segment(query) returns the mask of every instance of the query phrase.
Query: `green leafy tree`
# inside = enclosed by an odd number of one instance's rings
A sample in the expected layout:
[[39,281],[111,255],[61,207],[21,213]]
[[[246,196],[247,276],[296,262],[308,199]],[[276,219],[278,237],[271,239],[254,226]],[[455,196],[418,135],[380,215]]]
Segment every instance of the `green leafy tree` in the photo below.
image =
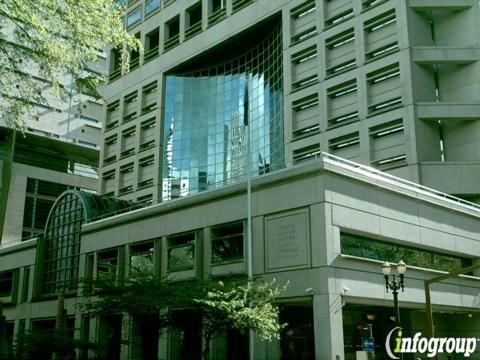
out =
[[113,0],[0,0],[0,82],[0,118],[10,126],[21,127],[23,116],[34,110],[33,103],[49,103],[69,94],[70,89],[59,81],[61,75],[69,74],[73,77],[76,87],[84,92],[98,95],[95,89],[104,76],[90,71],[98,60],[99,50],[109,45],[121,50],[123,68],[128,69],[130,51],[141,51],[141,45],[138,39],[126,32],[123,27],[123,19],[124,9]]
[[85,301],[79,305],[81,311],[88,312],[94,315],[104,315],[126,313],[133,316],[158,314],[159,327],[164,329],[174,327],[175,323],[174,313],[178,309],[193,309],[202,315],[205,345],[201,352],[204,359],[209,357],[211,340],[233,328],[244,334],[252,329],[262,340],[269,341],[279,338],[283,326],[278,320],[279,311],[275,303],[276,299],[287,286],[280,286],[274,281],[266,282],[261,279],[248,280],[242,277],[232,277],[223,281],[195,279],[175,282],[162,280],[150,274],[138,274],[122,282],[105,279],[94,281],[84,281],[84,289]]

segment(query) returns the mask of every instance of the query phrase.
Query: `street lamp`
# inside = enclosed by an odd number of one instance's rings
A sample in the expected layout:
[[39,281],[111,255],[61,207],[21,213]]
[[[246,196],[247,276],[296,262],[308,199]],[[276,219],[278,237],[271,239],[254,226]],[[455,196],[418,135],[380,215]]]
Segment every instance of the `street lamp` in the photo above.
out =
[[404,292],[404,274],[406,273],[407,267],[403,260],[400,260],[397,265],[397,272],[400,278],[399,282],[396,278],[394,273],[392,275],[392,279],[390,282],[391,267],[388,262],[384,262],[382,266],[382,272],[384,276],[385,280],[386,291],[388,292],[390,290],[392,291],[394,299],[394,303],[395,313],[397,324],[400,324],[400,314],[398,300],[398,292],[400,289]]

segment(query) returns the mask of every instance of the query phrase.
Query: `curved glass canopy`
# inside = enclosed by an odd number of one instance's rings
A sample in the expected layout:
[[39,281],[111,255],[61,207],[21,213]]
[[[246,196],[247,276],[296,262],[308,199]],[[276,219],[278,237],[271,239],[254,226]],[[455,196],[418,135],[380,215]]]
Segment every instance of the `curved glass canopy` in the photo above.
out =
[[132,202],[124,201],[75,190],[67,190],[58,197],[50,211],[46,224],[44,237],[39,239],[39,245],[38,249],[41,261],[37,263],[40,268],[41,280],[41,295],[55,294],[62,289],[67,292],[76,290],[78,279],[78,270],[81,226],[89,220],[105,214],[114,212],[132,206]]

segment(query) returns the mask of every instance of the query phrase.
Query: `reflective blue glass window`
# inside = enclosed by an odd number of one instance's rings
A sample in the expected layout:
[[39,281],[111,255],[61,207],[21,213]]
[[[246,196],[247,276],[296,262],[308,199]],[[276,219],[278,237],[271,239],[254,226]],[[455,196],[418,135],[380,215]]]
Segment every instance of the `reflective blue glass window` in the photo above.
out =
[[145,15],[147,15],[151,13],[160,7],[161,1],[159,0],[150,0],[145,2]]
[[136,8],[136,9],[130,12],[127,16],[126,22],[126,26],[129,27],[135,23],[141,20],[141,10],[140,8]]
[[[162,198],[168,200],[245,180],[248,152],[252,177],[284,167],[282,48],[281,29],[278,25],[266,38],[244,54],[216,66],[187,73],[167,75],[165,101]],[[250,135],[250,151],[247,151],[247,129]],[[248,121],[248,127],[243,124]]]

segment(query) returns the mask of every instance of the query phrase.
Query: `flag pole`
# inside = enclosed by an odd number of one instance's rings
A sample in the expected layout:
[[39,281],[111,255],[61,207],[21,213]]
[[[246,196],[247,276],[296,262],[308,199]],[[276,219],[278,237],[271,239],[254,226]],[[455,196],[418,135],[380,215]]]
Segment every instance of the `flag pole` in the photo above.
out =
[[[251,197],[251,157],[250,140],[249,97],[248,89],[249,75],[247,67],[245,82],[244,105],[244,122],[247,140],[246,162],[247,180],[247,269],[248,279],[252,281],[253,275],[253,254],[252,231]],[[249,359],[254,360],[254,334],[253,330],[249,330]]]

